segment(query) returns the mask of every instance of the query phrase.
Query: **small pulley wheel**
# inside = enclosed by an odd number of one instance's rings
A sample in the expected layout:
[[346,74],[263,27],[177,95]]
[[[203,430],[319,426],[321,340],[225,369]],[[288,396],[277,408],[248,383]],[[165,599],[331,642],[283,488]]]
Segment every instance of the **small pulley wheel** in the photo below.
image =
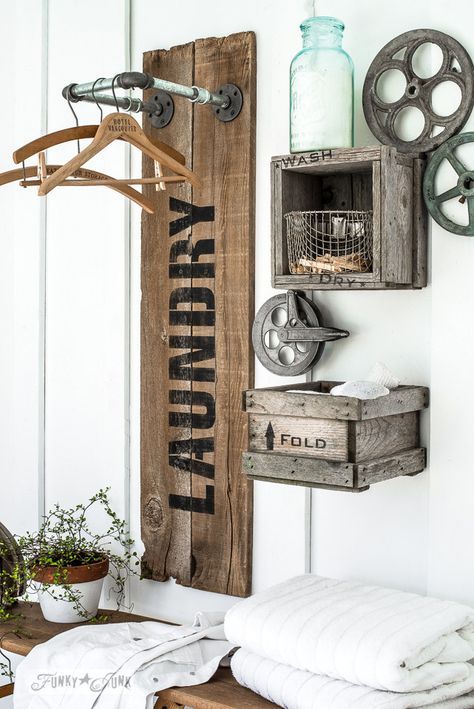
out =
[[[403,33],[389,42],[377,55],[370,66],[365,79],[363,90],[363,107],[366,120],[372,132],[382,143],[395,146],[400,152],[411,153],[419,153],[433,151],[461,129],[465,124],[472,110],[474,89],[473,63],[471,57],[462,45],[449,35],[435,30],[427,29],[420,29]],[[423,78],[417,75],[413,63],[414,55],[417,49],[425,43],[431,43],[440,47],[443,56],[441,66],[436,74],[428,78]],[[432,98],[432,91],[443,82],[453,82],[460,88],[461,100],[457,109],[447,116],[438,115],[433,109]],[[412,140],[404,140],[397,134],[397,122],[402,111],[410,107],[415,107],[420,110],[424,118],[424,126],[419,136]],[[384,101],[378,92],[378,85],[383,74],[390,70],[398,70],[405,76],[406,84],[403,95],[392,103]],[[437,134],[433,135],[436,127]]]
[[[281,339],[278,332],[288,325],[289,318],[287,300],[287,295],[283,293],[275,296],[266,301],[257,313],[252,330],[252,341],[255,352],[262,365],[275,374],[283,376],[295,376],[303,374],[311,369],[321,357],[324,349],[324,342],[288,342]],[[299,320],[307,327],[313,328],[322,326],[321,316],[316,306],[301,293],[297,293],[295,297]]]
[[[428,210],[436,222],[445,229],[455,234],[467,236],[474,236],[474,169],[469,169],[456,153],[456,148],[461,145],[474,142],[474,132],[468,132],[454,136],[444,144],[434,153],[429,162],[424,176],[423,187],[424,198]],[[454,186],[438,194],[435,194],[436,177],[441,163],[446,159],[457,174],[457,182]],[[443,204],[456,197],[461,204],[467,202],[468,217],[469,221],[468,225],[457,224],[442,211]]]

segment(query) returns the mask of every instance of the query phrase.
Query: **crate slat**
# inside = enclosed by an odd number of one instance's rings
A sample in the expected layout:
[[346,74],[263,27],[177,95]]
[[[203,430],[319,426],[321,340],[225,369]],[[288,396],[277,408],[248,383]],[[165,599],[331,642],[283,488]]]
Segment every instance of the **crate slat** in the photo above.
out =
[[273,452],[244,452],[243,457],[243,471],[249,479],[308,487],[359,492],[365,491],[373,484],[402,476],[413,476],[423,471],[426,466],[426,449],[420,448],[406,451],[393,456],[381,458],[362,464],[334,462],[301,456],[297,457]]
[[[293,416],[350,420],[361,420],[410,412],[425,409],[429,402],[429,391],[426,387],[414,386],[399,386],[387,395],[373,400],[361,400],[350,397],[328,395],[329,390],[341,382],[331,382],[321,381],[294,385],[286,385],[279,387],[247,390],[244,394],[243,410],[250,414],[262,414],[277,415],[284,411],[286,416]],[[288,392],[289,389],[298,390],[298,393]]]

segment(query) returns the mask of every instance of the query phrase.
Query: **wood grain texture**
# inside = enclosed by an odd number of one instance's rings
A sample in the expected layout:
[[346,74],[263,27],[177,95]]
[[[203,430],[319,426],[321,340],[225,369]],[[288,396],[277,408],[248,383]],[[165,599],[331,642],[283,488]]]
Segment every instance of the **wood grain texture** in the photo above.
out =
[[[142,537],[145,547],[142,563],[142,575],[160,582],[174,576],[184,585],[191,585],[191,521],[189,512],[169,507],[169,493],[191,497],[191,471],[178,471],[169,464],[169,412],[186,413],[184,406],[176,403],[170,405],[169,370],[169,357],[181,351],[170,347],[171,328],[175,337],[192,337],[192,324],[170,325],[170,298],[173,291],[191,286],[188,277],[169,279],[170,251],[173,245],[188,237],[188,233],[169,236],[171,215],[169,208],[169,197],[192,203],[192,188],[189,184],[170,185],[166,192],[156,192],[152,187],[144,188],[144,192],[155,206],[155,215],[142,216],[141,317],[141,503]],[[148,52],[144,56],[144,71],[166,79],[189,85],[194,82],[194,42],[168,50]],[[163,140],[172,143],[176,149],[184,155],[188,167],[193,165],[193,107],[189,102],[183,101],[178,104],[172,123],[159,131]],[[191,395],[191,382],[187,380],[173,382],[173,390],[182,392],[182,400]],[[191,425],[181,427],[172,440],[191,440]],[[143,176],[154,176],[153,162],[145,157],[143,165]],[[189,267],[191,257],[188,252],[179,257],[179,262]],[[148,135],[156,132],[145,118],[144,129]],[[191,307],[188,303],[179,307],[189,311]]]
[[388,395],[371,400],[361,400],[350,397],[328,395],[331,388],[342,382],[321,380],[323,381],[307,382],[245,391],[243,395],[243,410],[250,414],[262,414],[279,415],[283,409],[287,416],[295,416],[349,420],[361,420],[384,416],[388,416],[422,410],[429,406],[429,388],[410,385],[403,385],[391,390]]
[[277,709],[277,706],[238,684],[228,669],[220,668],[208,683],[192,687],[175,688],[163,691],[160,696],[161,705],[162,709],[172,709],[185,706],[195,709]]
[[[241,472],[241,453],[247,447],[248,423],[241,409],[241,392],[253,383],[254,358],[250,348],[250,334],[254,311],[253,296],[255,164],[255,38],[252,32],[223,38],[199,40],[192,44],[145,55],[144,70],[166,79],[213,88],[230,81],[240,87],[245,97],[242,112],[233,123],[218,122],[211,108],[178,101],[173,121],[159,134],[183,153],[202,183],[200,188],[170,186],[164,193],[145,192],[160,205],[156,216],[143,221],[142,273],[142,522],[145,547],[144,568],[147,577],[162,581],[172,575],[180,583],[196,588],[241,596],[251,593],[252,486]],[[178,197],[182,203],[172,207],[182,213],[172,213],[170,198]],[[153,162],[145,160],[145,174],[153,175]]]
[[[246,448],[248,436],[248,422],[240,407],[242,389],[246,389],[246,382],[253,381],[254,358],[251,346],[251,331],[254,309],[255,138],[256,60],[256,42],[254,33],[242,33],[219,39],[202,39],[195,43],[195,84],[216,87],[225,83],[233,83],[240,87],[245,97],[242,112],[236,120],[226,124],[217,120],[212,111],[199,109],[195,112],[193,163],[203,182],[202,190],[194,190],[194,200],[201,204],[214,204],[216,220],[210,224],[199,224],[192,235],[215,238],[215,280],[216,316],[215,453],[214,516],[192,514],[193,587],[241,596],[247,596],[251,590],[252,526],[252,487],[241,473],[241,453]],[[193,475],[193,495],[203,496],[205,479]]]
[[307,456],[293,456],[270,452],[245,452],[242,459],[243,471],[250,479],[315,488],[359,492],[367,490],[371,484],[402,476],[413,476],[423,471],[426,466],[426,450],[421,448],[401,452],[389,457],[384,457],[358,464],[320,460]]
[[269,450],[269,446],[276,452],[282,452],[308,455],[323,459],[344,461],[349,459],[348,440],[348,424],[344,421],[318,418],[283,416],[250,415],[249,420],[249,447],[251,451],[262,451]]
[[14,685],[15,684],[11,683],[6,685],[0,686],[0,699],[12,695],[14,690]]
[[[5,622],[0,622],[0,647],[5,651],[25,656],[37,645],[46,641],[58,634],[79,626],[83,624],[63,624],[53,623],[45,620],[41,611],[39,603],[33,603],[19,602],[15,607],[21,614],[21,633],[18,633],[17,625],[13,621]],[[134,622],[152,620],[148,617],[123,612],[100,610],[99,614],[107,617],[107,623]]]
[[413,217],[413,168],[397,163],[396,149],[384,145],[382,149],[381,172],[381,227],[383,238],[383,243],[381,255],[381,276],[384,281],[400,284],[412,284],[412,239]]
[[390,457],[381,458],[356,466],[355,475],[355,483],[357,487],[364,487],[371,484],[395,478],[401,476],[413,476],[423,471],[426,466],[426,449],[422,448],[418,448],[399,453]]
[[245,473],[253,478],[263,479],[306,486],[315,486],[319,484],[323,485],[350,488],[354,487],[354,464],[346,462],[338,462],[316,459],[312,457],[300,455],[299,456],[270,452],[245,452],[243,456],[243,469]]
[[428,214],[422,191],[423,178],[426,167],[426,158],[415,158],[413,162],[413,178],[414,182],[413,195],[414,200],[413,215],[413,285],[417,288],[421,288],[427,286],[428,272]]
[[349,426],[349,441],[350,455],[349,459],[353,462],[358,462],[383,457],[406,450],[415,448],[419,446],[419,412],[415,412],[383,417],[379,417],[361,421],[351,422]]

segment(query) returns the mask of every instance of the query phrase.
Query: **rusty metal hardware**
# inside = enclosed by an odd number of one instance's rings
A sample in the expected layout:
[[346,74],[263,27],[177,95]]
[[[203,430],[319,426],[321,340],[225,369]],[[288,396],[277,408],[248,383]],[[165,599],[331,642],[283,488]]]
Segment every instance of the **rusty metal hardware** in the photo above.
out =
[[[367,73],[363,89],[363,105],[365,117],[372,132],[382,143],[395,146],[399,151],[407,153],[421,153],[435,150],[464,126],[472,110],[474,90],[474,69],[472,59],[464,47],[452,37],[444,33],[430,29],[418,29],[401,34],[385,45],[372,62]],[[436,86],[447,81],[453,82],[459,86],[462,97],[459,106],[450,116],[440,116],[434,112],[431,99],[432,92]],[[443,53],[442,65],[436,74],[428,78],[422,78],[417,75],[413,66],[413,58],[417,49],[425,43],[431,43],[439,46]],[[377,93],[378,82],[386,71],[394,69],[401,71],[406,79],[406,86],[403,96],[391,104],[383,101]],[[397,133],[397,120],[403,110],[411,106],[419,109],[424,117],[424,127],[419,136],[413,140],[405,141]],[[432,135],[435,127],[443,128],[437,135]],[[456,61],[461,71],[456,66]]]
[[256,315],[252,331],[252,339],[254,350],[259,360],[269,371],[282,376],[297,376],[310,370],[319,360],[323,353],[325,342],[344,338],[350,335],[348,331],[323,326],[321,315],[316,305],[301,292],[290,290],[288,292],[274,296],[265,302]]

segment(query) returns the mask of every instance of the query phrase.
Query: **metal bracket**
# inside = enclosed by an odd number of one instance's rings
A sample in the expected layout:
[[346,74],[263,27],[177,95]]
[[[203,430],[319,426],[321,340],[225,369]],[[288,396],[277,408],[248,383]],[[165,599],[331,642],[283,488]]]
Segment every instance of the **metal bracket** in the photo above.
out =
[[217,106],[213,108],[215,114],[218,119],[223,122],[229,122],[234,120],[240,114],[243,104],[243,95],[239,88],[233,84],[224,84],[217,89],[216,93],[221,96],[227,96],[229,99],[229,104],[225,107],[219,107]]
[[156,110],[148,114],[151,120],[151,125],[155,128],[163,128],[171,122],[174,114],[174,101],[170,94],[161,90],[159,90],[150,97],[150,102],[156,105]]

